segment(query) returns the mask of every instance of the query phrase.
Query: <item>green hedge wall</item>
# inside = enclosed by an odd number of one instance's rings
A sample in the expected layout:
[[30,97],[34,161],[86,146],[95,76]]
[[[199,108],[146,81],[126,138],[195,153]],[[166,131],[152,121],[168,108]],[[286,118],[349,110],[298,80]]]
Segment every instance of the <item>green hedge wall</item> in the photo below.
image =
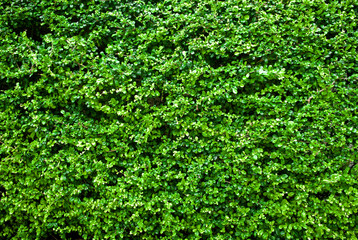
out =
[[318,239],[358,239],[358,114],[358,0],[288,0],[148,0],[87,0],[1,0],[0,8],[0,239]]

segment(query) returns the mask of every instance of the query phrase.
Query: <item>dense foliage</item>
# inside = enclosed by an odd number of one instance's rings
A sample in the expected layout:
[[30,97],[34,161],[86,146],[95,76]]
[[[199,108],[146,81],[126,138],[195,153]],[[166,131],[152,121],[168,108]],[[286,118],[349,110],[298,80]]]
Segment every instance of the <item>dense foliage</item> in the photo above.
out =
[[73,0],[1,0],[0,9],[0,238],[7,239],[269,239],[358,239],[358,135],[357,131],[358,121],[358,0],[331,1],[315,0],[168,0],[164,1],[124,0],[77,1]]

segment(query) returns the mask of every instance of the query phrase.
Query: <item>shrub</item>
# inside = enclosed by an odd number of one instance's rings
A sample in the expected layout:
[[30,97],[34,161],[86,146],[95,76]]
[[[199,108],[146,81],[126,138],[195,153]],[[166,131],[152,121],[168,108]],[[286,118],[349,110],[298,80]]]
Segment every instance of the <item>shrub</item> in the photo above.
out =
[[261,1],[209,0],[137,1],[91,0],[85,1],[3,0],[0,6],[0,81],[0,236],[6,239],[281,239],[357,239],[358,209],[357,125],[358,87],[357,29],[358,5],[356,0],[336,1],[291,0]]

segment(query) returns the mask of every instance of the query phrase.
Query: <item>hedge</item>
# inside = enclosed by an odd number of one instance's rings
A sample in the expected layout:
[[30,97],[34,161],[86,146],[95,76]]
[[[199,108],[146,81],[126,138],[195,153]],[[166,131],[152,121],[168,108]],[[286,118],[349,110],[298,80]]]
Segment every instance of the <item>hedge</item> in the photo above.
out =
[[0,238],[7,239],[354,239],[358,237],[358,114],[358,0],[352,0],[163,0],[86,0],[1,0],[0,8]]

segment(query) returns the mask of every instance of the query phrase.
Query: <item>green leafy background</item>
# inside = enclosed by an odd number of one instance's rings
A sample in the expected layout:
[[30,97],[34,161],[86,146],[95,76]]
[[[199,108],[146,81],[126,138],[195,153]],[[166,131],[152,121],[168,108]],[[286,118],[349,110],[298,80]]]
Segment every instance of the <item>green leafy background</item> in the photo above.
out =
[[18,0],[1,0],[0,8],[0,238],[11,239],[358,239],[358,159],[357,155],[358,97],[358,4],[356,0],[335,1],[312,0],[210,0],[132,1]]

